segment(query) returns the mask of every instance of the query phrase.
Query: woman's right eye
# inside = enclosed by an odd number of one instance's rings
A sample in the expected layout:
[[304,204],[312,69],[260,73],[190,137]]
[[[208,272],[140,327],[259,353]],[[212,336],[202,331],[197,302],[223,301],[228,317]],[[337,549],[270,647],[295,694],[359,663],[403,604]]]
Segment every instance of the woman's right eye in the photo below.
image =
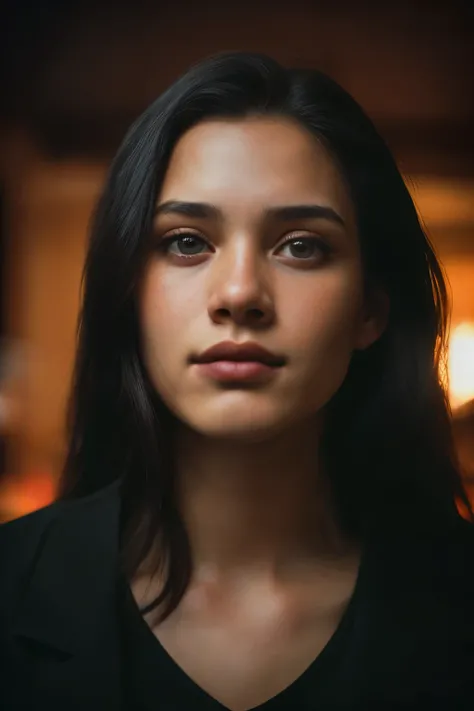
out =
[[187,258],[201,255],[202,253],[201,249],[206,246],[205,240],[195,233],[182,231],[184,232],[175,233],[161,239],[159,247],[167,253],[179,258]]

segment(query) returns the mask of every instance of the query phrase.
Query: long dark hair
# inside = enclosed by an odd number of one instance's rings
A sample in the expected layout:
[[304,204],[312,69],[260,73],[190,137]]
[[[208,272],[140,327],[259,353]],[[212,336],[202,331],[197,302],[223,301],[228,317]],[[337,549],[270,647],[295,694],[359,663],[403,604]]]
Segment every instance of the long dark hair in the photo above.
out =
[[84,497],[119,479],[122,500],[120,552],[124,571],[131,578],[159,541],[157,568],[166,566],[165,585],[159,597],[147,609],[164,604],[163,619],[175,609],[185,591],[192,571],[188,538],[177,511],[170,440],[174,419],[151,385],[142,361],[136,311],[136,289],[147,254],[155,201],[174,145],[185,130],[208,118],[269,115],[293,118],[322,141],[337,163],[351,191],[356,211],[367,286],[383,288],[390,299],[389,321],[383,336],[369,350],[354,355],[346,380],[328,406],[323,452],[342,527],[351,536],[377,535],[377,531],[443,528],[458,520],[458,503],[472,514],[457,466],[452,437],[449,407],[440,372],[445,351],[448,322],[448,299],[442,270],[422,226],[409,192],[388,148],[356,101],[331,79],[318,71],[287,69],[261,54],[227,53],[210,58],[192,68],[157,99],[132,126],[114,160],[95,215],[84,274],[83,306],[80,320],[76,368],[69,415],[70,441],[58,498]]

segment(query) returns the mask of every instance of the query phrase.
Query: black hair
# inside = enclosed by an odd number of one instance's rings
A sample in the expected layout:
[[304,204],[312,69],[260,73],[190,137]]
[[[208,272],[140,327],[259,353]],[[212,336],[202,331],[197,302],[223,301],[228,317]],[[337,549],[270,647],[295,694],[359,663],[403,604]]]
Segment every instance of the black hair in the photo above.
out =
[[311,132],[330,151],[349,187],[355,208],[367,284],[382,287],[390,299],[388,324],[382,337],[366,351],[354,354],[347,377],[328,406],[323,452],[342,528],[354,537],[374,536],[379,531],[427,530],[449,526],[458,519],[459,502],[473,515],[458,468],[453,442],[449,407],[442,375],[448,325],[448,296],[441,267],[421,225],[413,201],[389,149],[357,102],[333,80],[319,71],[288,69],[265,55],[236,52],[216,55],[191,68],[155,101],[131,127],[114,160],[95,214],[84,273],[84,288],[75,373],[69,413],[70,444],[59,489],[59,499],[86,496],[119,479],[122,502],[120,550],[123,570],[131,578],[159,542],[156,565],[166,569],[164,589],[147,610],[163,603],[162,620],[175,609],[187,588],[192,570],[189,542],[175,502],[173,460],[169,445],[174,419],[152,386],[141,358],[136,302],[137,287],[147,253],[155,203],[174,145],[187,129],[206,119],[271,115],[291,118]]

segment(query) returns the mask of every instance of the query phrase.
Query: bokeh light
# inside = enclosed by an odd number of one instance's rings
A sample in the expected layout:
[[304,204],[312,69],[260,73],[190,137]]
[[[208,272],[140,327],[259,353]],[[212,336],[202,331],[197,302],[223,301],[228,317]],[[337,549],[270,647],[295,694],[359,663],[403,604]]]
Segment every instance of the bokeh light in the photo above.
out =
[[474,323],[464,322],[454,328],[450,337],[448,365],[449,371],[449,388],[451,404],[453,408],[459,407],[466,402],[474,398]]

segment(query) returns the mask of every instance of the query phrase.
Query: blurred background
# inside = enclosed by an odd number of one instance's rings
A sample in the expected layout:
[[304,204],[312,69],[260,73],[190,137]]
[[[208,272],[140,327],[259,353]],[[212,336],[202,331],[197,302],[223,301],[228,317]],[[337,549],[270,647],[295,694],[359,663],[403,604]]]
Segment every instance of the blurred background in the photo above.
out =
[[192,2],[184,0],[124,3],[60,1],[26,2],[19,0],[4,4],[0,22],[0,44],[2,56],[0,125],[0,522],[12,519],[52,502],[64,454],[64,415],[73,361],[81,275],[91,212],[101,188],[107,167],[129,125],[156,96],[192,63],[220,50],[248,50],[266,52],[286,64],[319,68],[333,76],[362,104],[392,148],[450,281],[453,307],[449,359],[450,391],[457,445],[469,490],[474,493],[474,99],[472,68],[474,64],[473,11],[467,2],[316,2],[290,1]]

